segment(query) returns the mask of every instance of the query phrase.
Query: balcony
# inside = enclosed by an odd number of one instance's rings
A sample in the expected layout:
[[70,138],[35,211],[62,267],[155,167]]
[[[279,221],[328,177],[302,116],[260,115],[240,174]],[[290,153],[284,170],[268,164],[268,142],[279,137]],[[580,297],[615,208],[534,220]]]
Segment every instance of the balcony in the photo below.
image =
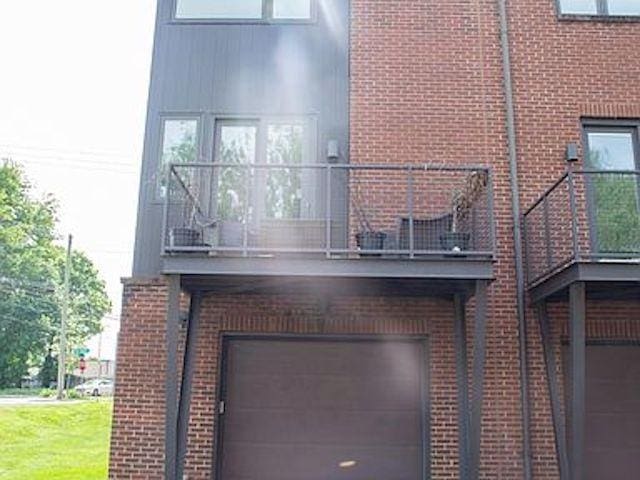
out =
[[640,171],[584,170],[567,172],[527,210],[524,216],[524,233],[526,241],[526,253],[528,282],[534,301],[565,296],[569,285],[577,281],[585,281],[594,298],[623,298],[637,296],[640,279]]
[[[237,281],[268,277],[296,279],[313,277],[315,286],[322,278],[335,284],[338,279],[366,278],[372,281],[399,280],[438,280],[445,290],[451,290],[452,283],[491,279],[494,254],[494,231],[491,172],[487,168],[416,165],[274,164],[171,164],[167,177],[163,237],[164,272],[187,275],[209,285],[220,279],[220,284],[229,285],[233,276]],[[396,282],[395,286],[404,290],[408,285]]]

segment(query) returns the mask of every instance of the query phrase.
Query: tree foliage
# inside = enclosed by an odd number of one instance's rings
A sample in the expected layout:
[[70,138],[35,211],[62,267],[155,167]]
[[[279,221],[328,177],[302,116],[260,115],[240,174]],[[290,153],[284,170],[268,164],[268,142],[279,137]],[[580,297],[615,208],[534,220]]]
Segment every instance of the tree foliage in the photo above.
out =
[[[64,275],[65,249],[55,244],[56,203],[51,196],[38,201],[31,197],[31,189],[20,168],[8,163],[0,166],[0,387],[17,385],[30,366],[41,365],[50,347],[56,348],[60,319],[60,303]],[[92,263],[83,253],[74,251],[72,257],[69,333],[69,346],[81,344],[90,336],[100,332],[100,320],[110,309],[110,302],[107,296],[104,283]]]
[[611,161],[609,152],[591,151],[588,156],[587,161],[588,166],[601,172],[587,175],[591,206],[595,214],[597,253],[623,254],[640,252],[640,178],[634,172],[624,173],[612,173],[607,171],[618,169],[617,163]]

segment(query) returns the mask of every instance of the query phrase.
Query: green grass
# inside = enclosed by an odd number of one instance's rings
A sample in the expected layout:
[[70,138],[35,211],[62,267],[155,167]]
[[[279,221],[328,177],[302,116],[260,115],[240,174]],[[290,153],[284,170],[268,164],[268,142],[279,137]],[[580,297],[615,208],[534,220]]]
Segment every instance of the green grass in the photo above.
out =
[[112,401],[84,401],[76,403],[30,406],[0,407],[0,480],[103,480],[107,478],[108,455],[112,405]]

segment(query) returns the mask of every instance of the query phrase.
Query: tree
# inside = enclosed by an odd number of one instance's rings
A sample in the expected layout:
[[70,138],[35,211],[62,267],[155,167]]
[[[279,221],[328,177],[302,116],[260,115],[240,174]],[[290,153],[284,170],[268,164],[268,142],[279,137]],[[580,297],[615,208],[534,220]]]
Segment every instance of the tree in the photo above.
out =
[[[64,265],[64,249],[55,244],[56,203],[50,196],[40,200],[32,199],[31,188],[20,168],[6,161],[0,168],[0,387],[16,386],[27,372],[30,366],[41,365],[49,349],[56,346],[60,321],[60,298]],[[71,300],[69,327],[69,346],[81,344],[90,336],[100,331],[100,320],[110,309],[110,303],[106,294],[104,282],[100,280],[96,269],[85,255],[76,251],[72,255]]]
[[597,253],[611,253],[615,254],[636,253],[640,250],[640,178],[632,172],[626,173],[612,173],[607,170],[616,170],[616,164],[609,159],[609,152],[591,151],[587,159],[587,165],[602,172],[586,175],[591,208],[594,214]]

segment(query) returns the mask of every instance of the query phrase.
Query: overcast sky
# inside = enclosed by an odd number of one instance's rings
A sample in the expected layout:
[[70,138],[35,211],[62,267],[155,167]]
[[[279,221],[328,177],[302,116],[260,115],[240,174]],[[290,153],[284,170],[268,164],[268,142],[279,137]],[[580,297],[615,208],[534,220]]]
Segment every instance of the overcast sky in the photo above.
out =
[[[98,267],[107,285],[115,309],[105,321],[105,332],[102,336],[102,357],[113,358],[120,311],[121,277],[130,275],[136,215],[138,176],[141,158],[151,57],[156,0],[22,0],[2,2],[0,18],[0,158],[9,157],[23,164],[30,180],[37,188],[37,193],[50,192],[59,200],[59,235],[73,233],[76,247],[86,252]],[[92,355],[97,355],[98,343],[95,339],[91,342]]]

